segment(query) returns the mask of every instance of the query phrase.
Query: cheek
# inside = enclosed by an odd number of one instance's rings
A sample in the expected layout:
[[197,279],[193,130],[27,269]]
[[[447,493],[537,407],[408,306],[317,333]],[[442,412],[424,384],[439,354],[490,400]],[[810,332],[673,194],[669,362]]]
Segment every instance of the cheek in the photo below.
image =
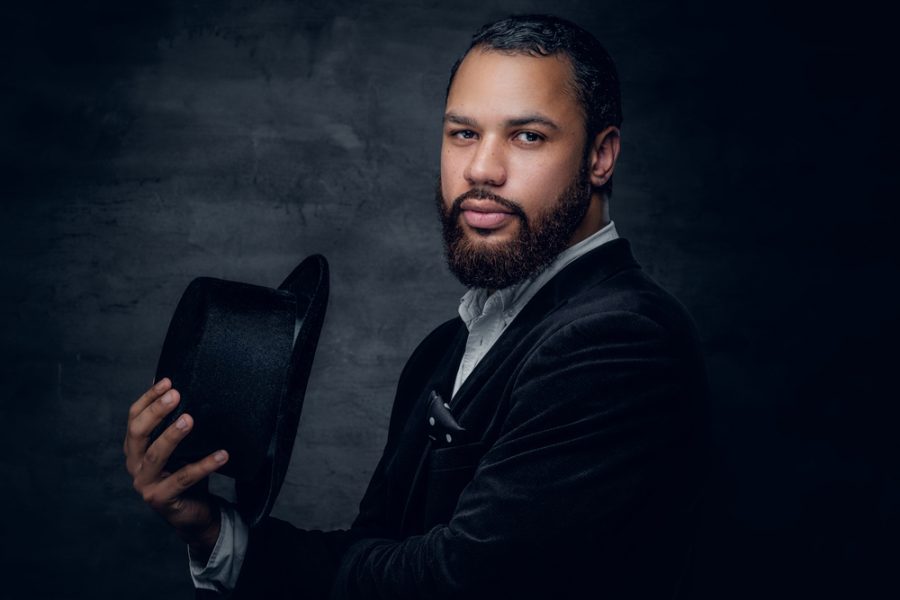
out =
[[542,204],[557,197],[568,185],[573,174],[572,162],[568,160],[543,160],[519,166],[516,188],[521,197],[521,201],[531,204]]
[[463,170],[465,162],[460,158],[459,153],[444,149],[441,155],[441,163],[440,168],[442,192],[446,198],[451,199],[457,196],[464,191],[465,181]]

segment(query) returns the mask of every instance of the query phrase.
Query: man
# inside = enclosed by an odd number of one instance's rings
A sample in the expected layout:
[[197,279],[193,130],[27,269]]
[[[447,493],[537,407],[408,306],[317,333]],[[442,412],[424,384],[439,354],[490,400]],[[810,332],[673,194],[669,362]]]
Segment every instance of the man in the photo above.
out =
[[691,517],[703,476],[705,388],[702,362],[692,324],[681,305],[644,275],[607,215],[612,176],[620,147],[621,112],[617,77],[611,60],[595,38],[570,22],[544,15],[508,18],[484,27],[452,71],[445,109],[438,205],[450,269],[469,288],[460,305],[460,317],[440,325],[416,348],[399,379],[385,450],[349,531],[304,531],[272,518],[250,532],[227,504],[220,509],[198,483],[228,459],[223,450],[166,478],[160,467],[193,424],[187,414],[148,448],[147,434],[177,404],[178,395],[164,379],[132,405],[125,446],[136,488],[190,545],[194,580],[200,590],[215,590],[241,598],[564,598],[671,598],[677,591],[691,543]]

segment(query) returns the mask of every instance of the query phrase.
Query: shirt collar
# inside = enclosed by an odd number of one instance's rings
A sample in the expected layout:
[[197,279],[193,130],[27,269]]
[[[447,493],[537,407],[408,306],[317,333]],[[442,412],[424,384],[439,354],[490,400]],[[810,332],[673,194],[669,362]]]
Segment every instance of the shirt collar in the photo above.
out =
[[519,312],[544,284],[570,263],[595,248],[618,237],[614,222],[607,225],[578,243],[564,250],[544,269],[530,278],[497,291],[489,295],[485,288],[470,288],[460,299],[459,314],[469,331],[475,321],[486,316],[502,313],[510,320]]

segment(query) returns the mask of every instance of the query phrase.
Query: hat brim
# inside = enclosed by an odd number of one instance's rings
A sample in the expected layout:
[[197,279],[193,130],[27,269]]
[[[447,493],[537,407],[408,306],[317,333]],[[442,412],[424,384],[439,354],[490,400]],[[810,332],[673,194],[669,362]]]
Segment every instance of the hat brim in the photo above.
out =
[[276,422],[276,433],[265,462],[257,478],[251,481],[236,481],[236,488],[238,509],[251,528],[258,525],[270,512],[282,486],[291,458],[308,381],[327,306],[329,291],[329,271],[326,259],[320,255],[311,255],[298,265],[278,288],[283,291],[288,292],[296,298],[297,314],[294,330],[295,334],[290,367],[287,375]]

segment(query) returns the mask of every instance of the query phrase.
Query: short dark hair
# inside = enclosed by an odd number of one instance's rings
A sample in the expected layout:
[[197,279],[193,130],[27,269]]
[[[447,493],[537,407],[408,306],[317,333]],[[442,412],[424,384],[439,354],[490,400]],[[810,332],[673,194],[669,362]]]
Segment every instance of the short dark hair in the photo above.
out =
[[[588,145],[595,135],[611,124],[620,128],[622,121],[621,95],[618,75],[613,60],[597,39],[590,33],[568,20],[553,16],[539,15],[516,15],[487,24],[475,33],[467,50],[457,60],[452,67],[446,93],[448,95],[457,71],[464,58],[476,47],[513,54],[528,54],[534,56],[547,56],[562,54],[568,57],[572,66],[574,91],[585,115],[586,140]],[[612,178],[599,189],[608,196],[612,191]]]

